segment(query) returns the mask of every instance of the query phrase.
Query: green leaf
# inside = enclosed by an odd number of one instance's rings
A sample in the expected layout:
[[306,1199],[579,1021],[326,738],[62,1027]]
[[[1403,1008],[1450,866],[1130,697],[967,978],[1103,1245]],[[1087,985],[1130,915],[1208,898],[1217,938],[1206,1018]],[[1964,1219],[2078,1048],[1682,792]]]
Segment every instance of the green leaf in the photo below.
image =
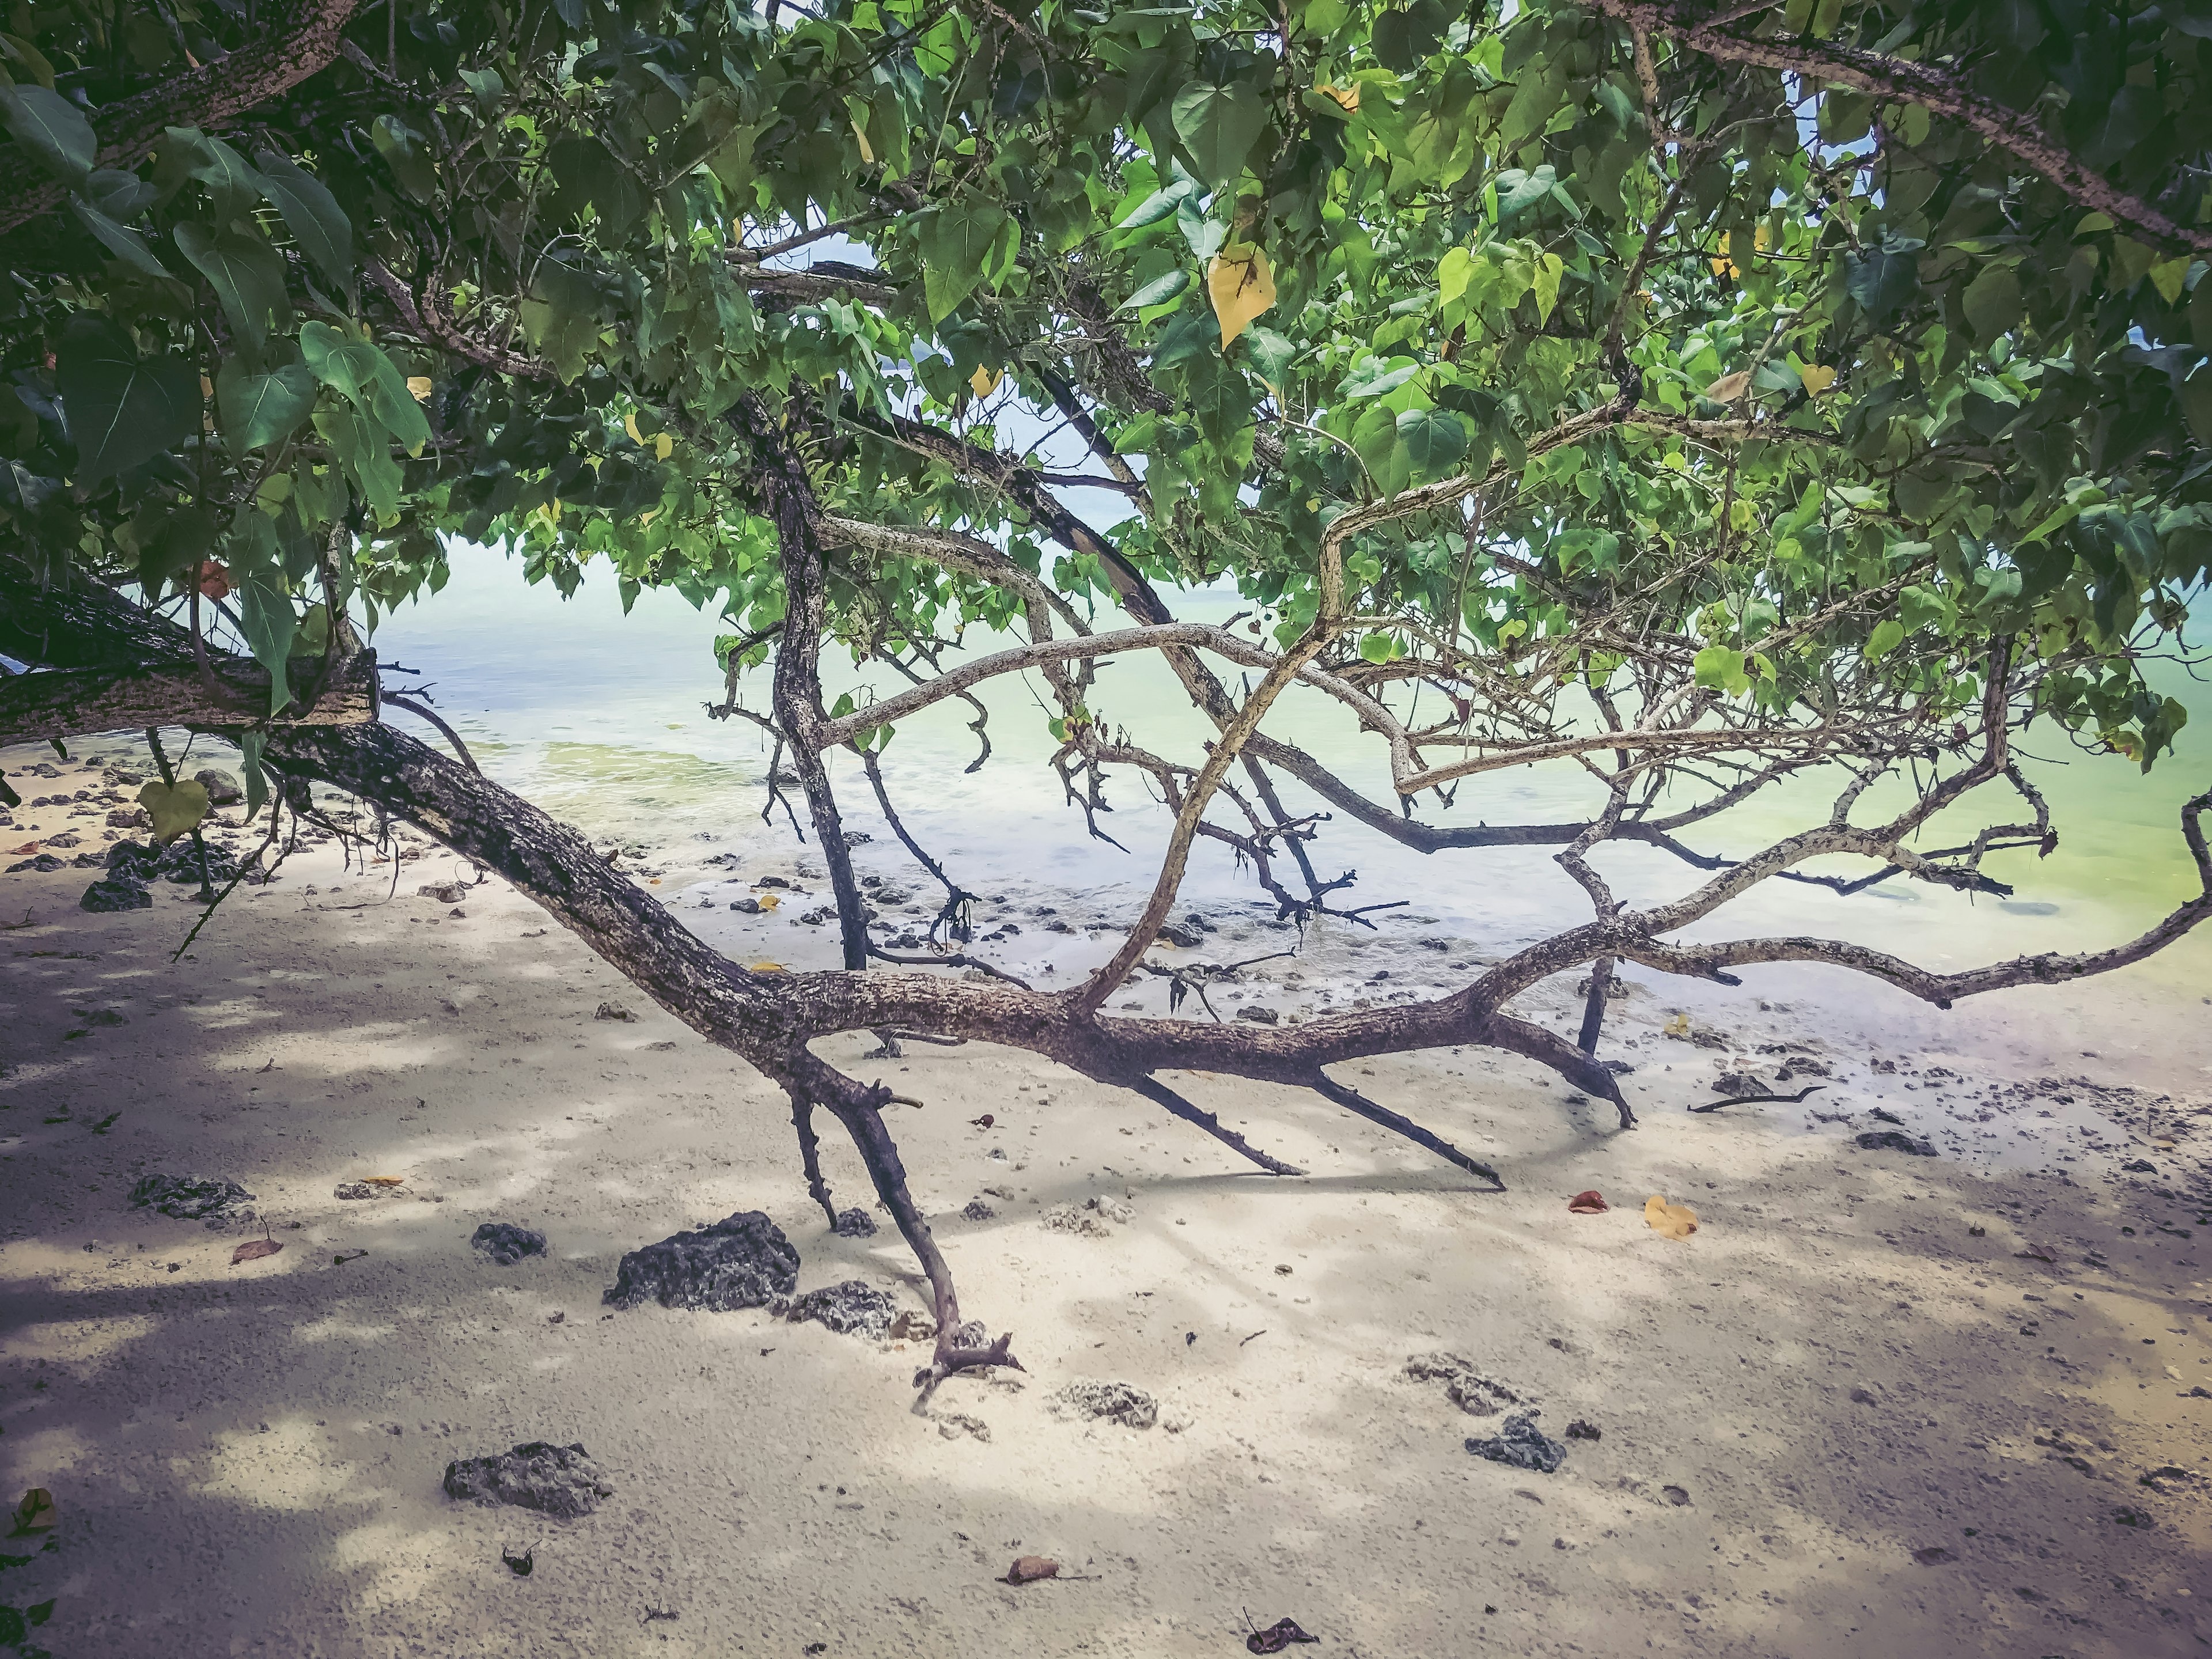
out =
[[1245,362],[1271,389],[1280,394],[1289,365],[1299,354],[1302,347],[1285,335],[1256,324],[1246,331],[1240,343]]
[[112,168],[97,168],[87,175],[82,193],[92,206],[121,225],[137,218],[157,200],[159,192],[153,185],[131,172]]
[[1564,264],[1558,253],[1546,252],[1532,264],[1532,290],[1536,299],[1540,321],[1547,322],[1556,305]]
[[426,416],[406,386],[404,377],[383,350],[366,341],[350,337],[328,325],[312,321],[301,329],[300,342],[306,365],[317,380],[331,386],[372,418],[412,453],[418,453],[431,437]]
[[429,202],[436,193],[436,173],[423,147],[423,138],[397,116],[388,113],[378,116],[370,129],[371,140],[404,190],[420,202]]
[[1555,167],[1547,163],[1531,171],[1508,169],[1498,174],[1494,182],[1498,191],[1498,218],[1500,223],[1550,196],[1558,181]]
[[137,232],[117,222],[80,197],[71,197],[70,203],[72,212],[91,234],[115,256],[147,276],[171,281],[171,273],[162,265],[143,237]]
[[983,281],[986,262],[1006,221],[1004,210],[993,202],[967,201],[941,208],[924,222],[920,232],[920,245],[925,264],[925,301],[933,325],[951,315]]
[[251,728],[239,735],[248,821],[258,814],[270,797],[263,760],[269,733],[264,728]]
[[540,264],[534,279],[532,296],[520,308],[523,329],[538,353],[552,365],[563,381],[573,382],[582,371],[590,354],[599,345],[598,295],[589,276],[572,266],[548,259]]
[[1696,653],[1693,662],[1695,681],[1698,686],[1722,690],[1730,695],[1740,695],[1748,689],[1750,681],[1744,667],[1745,658],[1742,652],[1719,645],[1705,647]]
[[287,364],[264,373],[248,368],[245,359],[235,356],[224,359],[216,378],[217,405],[225,436],[235,453],[276,443],[295,430],[314,405],[317,376],[303,363]]
[[1966,289],[1962,301],[1966,317],[1978,343],[1987,345],[2019,325],[2025,311],[2021,283],[2015,271],[2008,266],[1992,266],[1985,270]]
[[385,435],[355,404],[345,403],[319,410],[313,417],[317,428],[324,433],[339,459],[361,488],[362,495],[382,521],[390,522],[398,519],[404,475],[391,457]]
[[1114,228],[1118,231],[1141,229],[1175,216],[1180,204],[1184,199],[1199,192],[1200,187],[1194,179],[1179,179],[1150,195]]
[[1267,120],[1267,108],[1257,89],[1245,86],[1218,87],[1195,83],[1178,92],[1172,106],[1173,126],[1197,165],[1199,179],[1218,189],[1234,182]]
[[557,213],[563,217],[578,217],[587,204],[594,210],[607,239],[619,239],[640,220],[649,204],[641,185],[606,146],[592,137],[570,137],[558,141],[548,150],[544,162],[549,174],[560,183]]
[[1192,279],[1188,270],[1179,268],[1170,271],[1141,286],[1117,307],[1118,311],[1139,310],[1170,302],[1189,289]]
[[1405,410],[1395,417],[1396,437],[1418,481],[1445,477],[1468,452],[1469,441],[1465,427],[1456,415],[1441,410],[1419,409]]
[[0,84],[0,124],[21,144],[40,156],[50,169],[72,184],[83,180],[96,160],[98,145],[93,128],[82,112],[71,101],[47,87]]
[[173,234],[187,259],[207,278],[234,330],[257,349],[265,343],[272,316],[280,328],[289,325],[290,311],[284,288],[284,268],[282,256],[256,231],[250,234],[232,225],[213,232],[194,221],[178,224]]
[[263,186],[260,176],[230,145],[191,129],[167,128],[165,133],[156,169],[156,185],[166,200],[188,180],[200,182],[208,195],[210,218],[216,223],[227,222],[250,210],[251,204],[261,197]]
[[58,354],[58,382],[69,433],[77,449],[76,482],[82,486],[131,469],[180,442],[201,427],[202,403],[198,371],[180,356],[141,359],[130,336],[106,317],[79,312],[64,329]]
[[1903,622],[1891,617],[1881,623],[1874,630],[1865,647],[1864,654],[1869,662],[1878,661],[1903,641],[1906,632]]
[[356,282],[351,224],[332,193],[322,182],[275,150],[264,149],[254,158],[262,173],[264,196],[279,210],[296,245],[323,275],[351,299]]
[[1846,256],[1846,289],[1873,324],[1883,324],[1920,291],[1917,242],[1868,250],[1863,255]]

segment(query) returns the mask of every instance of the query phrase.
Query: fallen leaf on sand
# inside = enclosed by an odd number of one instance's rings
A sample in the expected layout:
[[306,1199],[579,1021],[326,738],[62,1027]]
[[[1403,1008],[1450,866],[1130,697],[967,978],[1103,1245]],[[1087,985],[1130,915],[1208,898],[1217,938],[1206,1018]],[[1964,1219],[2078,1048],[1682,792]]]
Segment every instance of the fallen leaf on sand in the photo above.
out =
[[34,854],[39,851],[42,843],[33,840],[9,851],[9,856],[27,855]]
[[1647,1199],[1644,1212],[1648,1225],[1662,1237],[1677,1240],[1686,1239],[1698,1229],[1698,1221],[1694,1212],[1686,1206],[1671,1204],[1662,1196],[1655,1194]]
[[397,1187],[404,1184],[404,1177],[384,1176],[373,1176],[362,1178],[365,1184],[386,1188]]
[[2030,1260],[2056,1266],[2058,1259],[2056,1248],[2046,1243],[2031,1243],[2021,1251],[2014,1253],[2015,1258]]
[[260,1240],[248,1240],[235,1247],[231,1261],[232,1267],[275,1255],[283,1248],[282,1242],[265,1237]]
[[781,896],[774,893],[761,893],[756,896],[760,908],[765,911],[773,911],[780,906]]
[[1017,1585],[1056,1577],[1060,1571],[1060,1565],[1053,1559],[1038,1556],[1021,1556],[1013,1561],[1006,1577],[1006,1582]]
[[1690,1033],[1690,1022],[1687,1015],[1677,1013],[1666,1021],[1662,1029],[1664,1035],[1673,1037],[1687,1037]]
[[995,1121],[994,1115],[987,1113],[970,1121],[973,1126],[988,1129]]
[[760,961],[748,964],[748,971],[757,973],[767,973],[780,974],[788,972],[787,969],[781,963],[770,961]]
[[1957,1559],[1954,1553],[1941,1546],[1920,1548],[1912,1552],[1913,1560],[1924,1566],[1950,1563]]
[[332,1259],[332,1266],[339,1266],[365,1257],[368,1254],[367,1250],[359,1249],[334,1254]]
[[27,1490],[13,1512],[14,1530],[19,1534],[49,1530],[58,1523],[58,1516],[52,1493],[46,1488],[34,1488]]
[[1593,1189],[1578,1193],[1569,1200],[1568,1206],[1571,1212],[1580,1214],[1595,1214],[1607,1212],[1610,1207],[1599,1192]]

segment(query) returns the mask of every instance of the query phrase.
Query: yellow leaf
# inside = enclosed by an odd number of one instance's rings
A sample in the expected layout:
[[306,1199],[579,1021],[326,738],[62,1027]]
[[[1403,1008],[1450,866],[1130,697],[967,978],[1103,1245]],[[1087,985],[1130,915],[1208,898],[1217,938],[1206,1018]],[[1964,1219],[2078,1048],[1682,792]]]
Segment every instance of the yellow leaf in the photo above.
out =
[[419,401],[427,403],[432,394],[433,384],[429,377],[419,375],[409,376],[406,380],[407,390]]
[[665,462],[672,453],[673,441],[672,434],[663,433],[656,435],[654,441],[656,459]]
[[1801,368],[1801,379],[1808,394],[1818,395],[1829,388],[1836,379],[1837,371],[1832,366],[1813,364]]
[[770,961],[759,961],[748,965],[748,971],[757,973],[772,974],[787,973],[788,969],[783,964]]
[[646,441],[638,426],[635,410],[625,412],[623,418],[623,428],[628,436],[635,442],[642,447]]
[[758,894],[757,901],[762,910],[771,911],[778,908],[781,902],[780,896],[772,892]]
[[857,143],[864,163],[872,164],[876,158],[865,131],[858,121],[854,120],[852,124]]
[[1743,395],[1748,388],[1751,378],[1749,370],[1741,370],[1718,379],[1705,388],[1703,396],[1712,401],[1724,404],[1734,402]]
[[373,1176],[362,1178],[365,1184],[383,1187],[395,1187],[404,1184],[404,1177],[384,1176]]
[[1335,103],[1348,113],[1356,112],[1360,106],[1360,88],[1356,84],[1344,88],[1323,82],[1315,88],[1316,93]]
[[1663,1027],[1664,1034],[1671,1037],[1686,1038],[1690,1035],[1691,1025],[1688,1015],[1682,1013],[1677,1013],[1668,1019]]
[[210,807],[206,786],[191,779],[173,786],[150,781],[141,787],[137,799],[150,812],[155,844],[163,844],[191,831],[204,819]]
[[27,1491],[12,1515],[17,1533],[40,1532],[52,1529],[58,1523],[58,1515],[51,1492],[46,1488],[33,1488]]
[[1644,1212],[1648,1225],[1663,1237],[1677,1240],[1685,1239],[1698,1229],[1698,1221],[1694,1212],[1686,1206],[1671,1204],[1662,1196],[1655,1194],[1647,1199]]
[[202,374],[199,379],[204,399],[212,398],[214,395],[213,384],[208,376]]
[[1771,241],[1769,227],[1765,222],[1761,222],[1755,227],[1753,241],[1755,251],[1763,252],[1768,250]]
[[1002,377],[1000,372],[979,366],[971,375],[969,383],[977,397],[988,397],[995,390]]
[[1257,317],[1273,307],[1276,295],[1270,268],[1264,252],[1254,245],[1233,244],[1224,246],[1208,266],[1209,295],[1220,325],[1224,353]]

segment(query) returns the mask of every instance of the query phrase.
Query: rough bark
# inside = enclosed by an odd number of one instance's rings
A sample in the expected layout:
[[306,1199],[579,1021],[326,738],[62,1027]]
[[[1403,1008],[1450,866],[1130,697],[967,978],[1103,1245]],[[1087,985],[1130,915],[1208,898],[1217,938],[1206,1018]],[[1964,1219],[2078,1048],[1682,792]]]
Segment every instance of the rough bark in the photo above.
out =
[[[178,76],[95,113],[100,144],[96,167],[134,168],[146,157],[170,125],[218,130],[239,114],[287,91],[327,66],[340,52],[343,27],[360,8],[361,0],[304,0],[260,36],[221,58]],[[0,232],[5,232],[58,207],[66,198],[63,185],[41,179],[19,185],[0,199]]]
[[[0,680],[0,745],[94,732],[174,726],[233,729],[256,723],[270,704],[270,676],[258,665],[227,660],[204,672],[197,665],[33,672]],[[358,725],[375,720],[379,707],[374,653],[364,652],[339,667],[332,682],[309,702],[302,694],[273,720],[276,725]],[[317,659],[295,661],[287,678],[296,692],[313,684],[324,665]]]

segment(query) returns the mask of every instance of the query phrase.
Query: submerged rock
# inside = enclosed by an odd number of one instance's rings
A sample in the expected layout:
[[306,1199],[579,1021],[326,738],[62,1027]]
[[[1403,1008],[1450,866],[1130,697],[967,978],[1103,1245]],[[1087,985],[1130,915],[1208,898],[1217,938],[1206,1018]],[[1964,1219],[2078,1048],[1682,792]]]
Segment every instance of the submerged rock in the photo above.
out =
[[729,1310],[764,1306],[794,1290],[800,1256],[781,1231],[763,1212],[739,1212],[707,1229],[684,1231],[623,1255],[615,1284],[603,1293],[605,1304],[629,1309],[650,1299],[665,1307],[713,1310]]
[[1049,1397],[1054,1413],[1114,1421],[1133,1429],[1148,1429],[1158,1421],[1158,1405],[1153,1397],[1126,1382],[1118,1381],[1080,1381],[1066,1384]]
[[478,1226],[471,1239],[471,1244],[501,1266],[513,1265],[528,1256],[545,1255],[547,1242],[543,1233],[507,1223],[488,1222]]
[[484,1504],[507,1504],[535,1510],[558,1518],[574,1518],[591,1513],[613,1490],[580,1443],[562,1446],[535,1441],[517,1445],[509,1452],[456,1461],[447,1467],[442,1486],[448,1497]]
[[130,1202],[134,1207],[149,1207],[177,1219],[204,1219],[222,1215],[256,1196],[234,1182],[225,1179],[198,1176],[179,1176],[155,1174],[143,1177],[131,1189]]
[[793,1322],[814,1321],[836,1332],[882,1340],[889,1338],[900,1311],[893,1297],[857,1279],[810,1291],[788,1302],[785,1316]]
[[1540,1413],[1534,1408],[1508,1415],[1494,1437],[1470,1437],[1464,1443],[1468,1452],[1492,1462],[1535,1472],[1555,1473],[1565,1461],[1567,1448],[1535,1428],[1533,1421]]

